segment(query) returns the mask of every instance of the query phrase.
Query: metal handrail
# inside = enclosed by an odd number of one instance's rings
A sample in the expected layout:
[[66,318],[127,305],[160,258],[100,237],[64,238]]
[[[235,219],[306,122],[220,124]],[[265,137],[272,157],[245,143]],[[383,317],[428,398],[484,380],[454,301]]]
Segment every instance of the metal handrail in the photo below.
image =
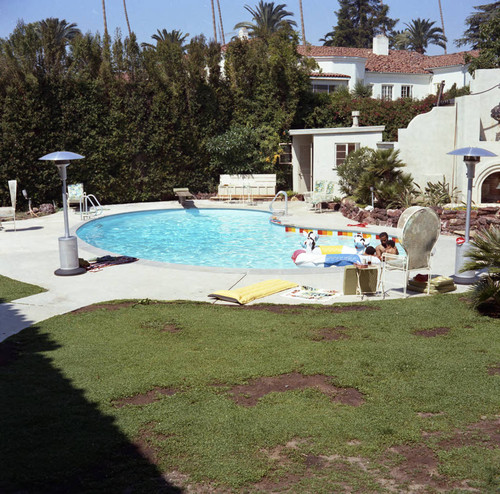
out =
[[[275,195],[275,196],[271,202],[269,208],[270,211],[275,215],[287,216],[288,214],[288,196],[286,192],[282,190]],[[273,205],[276,200],[280,195],[283,195],[285,199],[285,205],[284,209],[276,210],[276,211],[273,209]]]
[[[80,201],[80,207],[81,219],[88,219],[91,217],[95,217],[101,215],[103,212],[103,208],[102,206],[94,194],[88,194],[84,193],[84,194]],[[90,202],[90,207],[88,206]]]

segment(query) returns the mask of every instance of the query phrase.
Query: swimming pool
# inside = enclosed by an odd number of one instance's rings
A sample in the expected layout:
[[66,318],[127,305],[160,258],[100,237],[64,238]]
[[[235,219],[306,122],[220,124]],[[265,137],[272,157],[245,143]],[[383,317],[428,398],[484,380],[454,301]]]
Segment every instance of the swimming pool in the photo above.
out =
[[[113,215],[97,219],[86,223],[77,230],[78,237],[89,244],[104,250],[117,254],[170,263],[215,267],[257,269],[297,269],[291,258],[292,253],[300,248],[304,237],[297,234],[302,230],[274,224],[269,221],[271,214],[267,212],[231,209],[174,209],[145,211]],[[336,244],[353,245],[353,237],[330,231],[325,233],[321,229],[318,244],[329,245]]]

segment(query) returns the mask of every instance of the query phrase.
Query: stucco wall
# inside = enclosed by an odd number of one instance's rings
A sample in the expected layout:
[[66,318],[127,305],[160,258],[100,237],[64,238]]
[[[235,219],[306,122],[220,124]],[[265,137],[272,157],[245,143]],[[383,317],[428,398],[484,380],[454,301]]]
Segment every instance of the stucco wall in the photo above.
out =
[[454,150],[454,135],[453,131],[455,118],[455,107],[436,107],[426,114],[422,114],[414,118],[406,129],[399,129],[397,142],[395,148],[400,150],[400,157],[407,166],[404,170],[411,173],[415,181],[423,188],[428,181],[436,182],[442,180],[444,175],[450,184],[454,178],[453,167],[453,158],[445,153]]
[[436,182],[445,175],[447,181],[453,187],[457,187],[461,193],[459,200],[465,200],[467,188],[466,168],[462,157],[453,157],[446,154],[452,150],[470,146],[486,149],[496,154],[496,157],[482,158],[476,169],[476,176],[473,184],[472,199],[476,204],[481,202],[481,184],[492,173],[500,171],[500,139],[500,125],[490,117],[491,109],[500,101],[500,90],[494,87],[500,82],[500,69],[477,70],[474,78],[471,82],[471,94],[456,99],[455,106],[440,107],[434,108],[431,112],[415,117],[406,129],[399,129],[397,147],[400,151],[401,159],[407,163],[407,168],[419,185],[424,187],[427,181]]

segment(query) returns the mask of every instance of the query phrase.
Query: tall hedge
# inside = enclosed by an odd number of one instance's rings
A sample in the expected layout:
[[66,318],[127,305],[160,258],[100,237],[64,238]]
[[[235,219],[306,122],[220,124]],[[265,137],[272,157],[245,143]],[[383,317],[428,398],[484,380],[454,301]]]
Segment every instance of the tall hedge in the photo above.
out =
[[[427,103],[393,102],[316,97],[311,93],[309,75],[314,63],[297,55],[298,36],[285,28],[265,39],[234,40],[223,51],[218,44],[206,42],[203,37],[196,37],[186,46],[169,41],[159,41],[155,47],[140,48],[133,36],[123,39],[118,32],[113,40],[90,34],[63,37],[57,29],[51,39],[50,29],[58,27],[56,22],[45,23],[44,34],[40,35],[40,23],[25,24],[21,22],[8,39],[0,39],[0,205],[9,205],[7,180],[17,179],[19,190],[26,189],[36,205],[44,202],[61,201],[61,184],[56,169],[51,163],[38,161],[41,156],[60,149],[75,152],[86,157],[72,163],[68,169],[68,183],[84,182],[86,192],[95,194],[103,204],[173,199],[172,187],[183,186],[194,192],[214,191],[220,174],[244,167],[245,156],[235,153],[231,159],[242,163],[224,162],[214,148],[218,137],[231,135],[231,129],[247,127],[256,138],[248,140],[246,156],[255,156],[254,172],[278,173],[279,187],[291,188],[291,168],[277,163],[280,142],[290,128],[350,125],[350,109],[362,109],[361,125],[388,123],[389,129],[404,125],[415,112],[427,111]],[[26,206],[20,193],[18,199],[20,209]],[[69,24],[58,20],[66,29]]]

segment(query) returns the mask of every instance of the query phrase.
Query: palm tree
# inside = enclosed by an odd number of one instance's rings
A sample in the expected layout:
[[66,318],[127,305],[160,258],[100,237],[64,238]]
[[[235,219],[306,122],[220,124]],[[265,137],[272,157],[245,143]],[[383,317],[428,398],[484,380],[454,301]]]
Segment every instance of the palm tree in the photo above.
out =
[[304,46],[306,45],[305,28],[303,11],[302,0],[299,0],[299,5],[301,21],[302,38],[302,42]]
[[236,24],[234,29],[245,28],[249,31],[250,36],[264,38],[274,33],[286,25],[291,26],[297,26],[294,20],[286,19],[284,17],[293,16],[293,13],[285,10],[286,4],[280,4],[275,6],[274,2],[265,2],[261,0],[254,10],[246,4],[245,9],[252,14],[254,23],[246,21]]
[[36,31],[40,44],[41,51],[40,56],[40,61],[43,67],[46,72],[58,72],[61,70],[63,61],[66,57],[66,49],[69,42],[82,33],[74,23],[68,24],[66,20],[60,20],[56,18],[48,18],[37,23]]
[[[443,14],[441,2],[441,0],[438,0],[440,13],[441,22],[442,28],[442,33],[444,37],[445,35],[445,31]],[[445,54],[447,54],[446,43],[444,49]]]
[[225,40],[223,24],[222,19],[221,9],[219,0],[217,0],[217,4],[219,17],[219,21],[221,34],[221,41],[224,46],[225,44]]
[[169,43],[176,44],[182,47],[183,51],[185,48],[185,41],[189,35],[189,33],[185,34],[178,30],[167,31],[167,29],[157,30],[157,34],[150,36],[156,41],[156,45],[148,43],[141,43],[142,48],[151,49],[155,50],[161,43]]
[[480,230],[476,234],[471,242],[472,247],[467,253],[468,261],[464,263],[462,271],[479,270],[486,270],[487,274],[479,279],[479,281],[474,284],[471,295],[474,306],[479,309],[488,309],[498,314],[500,310],[500,228],[491,227],[489,230]]
[[123,0],[124,11],[127,25],[128,30],[129,34],[129,38],[131,38],[132,34],[129,22],[127,10],[126,4],[126,0]]
[[217,32],[216,21],[214,4],[214,0],[211,0],[211,5],[213,22],[214,36],[214,40],[217,44]]
[[105,0],[102,0],[103,19],[104,21],[104,35],[106,39],[108,37],[108,33],[107,22],[106,13]]
[[410,24],[405,24],[407,27],[406,31],[408,39],[408,49],[424,54],[429,44],[433,44],[441,47],[445,49],[447,39],[444,35],[442,29],[438,27],[433,27],[436,22],[432,22],[428,19],[422,19],[419,18],[412,20]]

